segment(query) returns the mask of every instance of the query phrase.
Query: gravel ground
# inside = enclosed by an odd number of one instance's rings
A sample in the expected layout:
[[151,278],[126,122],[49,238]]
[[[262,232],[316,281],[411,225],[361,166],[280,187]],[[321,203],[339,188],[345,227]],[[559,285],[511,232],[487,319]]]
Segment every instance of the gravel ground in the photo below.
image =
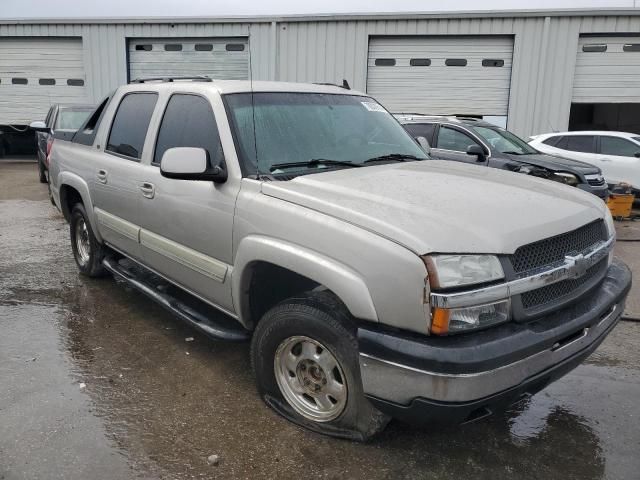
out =
[[[519,407],[474,424],[445,430],[424,431],[393,421],[385,432],[367,445],[330,439],[297,428],[272,413],[257,397],[249,364],[247,346],[212,341],[180,323],[144,297],[112,279],[90,280],[79,276],[71,254],[66,222],[48,202],[45,185],[38,184],[35,163],[0,162],[0,475],[0,479],[249,478],[422,479],[501,478],[624,479],[638,478],[640,441],[638,422],[640,414],[640,323],[621,322],[603,344],[584,364]],[[640,268],[640,243],[619,241],[615,251],[637,272]],[[620,222],[618,238],[640,238],[640,222]],[[629,297],[628,313],[640,315],[638,285]]]

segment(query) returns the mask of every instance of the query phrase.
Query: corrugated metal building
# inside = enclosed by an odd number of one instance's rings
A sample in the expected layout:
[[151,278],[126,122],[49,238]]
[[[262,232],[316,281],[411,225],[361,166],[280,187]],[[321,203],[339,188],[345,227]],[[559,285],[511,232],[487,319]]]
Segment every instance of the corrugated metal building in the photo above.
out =
[[32,21],[0,21],[0,124],[23,123],[43,117],[50,102],[95,103],[110,90],[138,76],[205,74],[218,78],[249,78],[309,82],[349,82],[353,88],[375,95],[389,110],[444,114],[459,114],[491,117],[523,136],[555,130],[592,127],[640,131],[640,10],[628,10],[428,14],[206,19],[123,19]]

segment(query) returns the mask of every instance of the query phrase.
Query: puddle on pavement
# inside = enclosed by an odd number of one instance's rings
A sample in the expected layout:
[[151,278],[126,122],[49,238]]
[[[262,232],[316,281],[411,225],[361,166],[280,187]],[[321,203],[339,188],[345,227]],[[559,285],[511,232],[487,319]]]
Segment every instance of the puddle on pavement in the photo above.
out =
[[[12,478],[25,471],[47,477],[43,472],[64,471],[66,478],[100,478],[100,470],[112,479],[133,476],[148,478],[427,478],[631,478],[639,469],[637,420],[640,409],[635,401],[640,393],[637,353],[617,356],[618,348],[638,347],[639,330],[634,326],[620,325],[593,359],[559,382],[503,414],[459,428],[427,431],[392,422],[384,433],[367,445],[335,440],[301,430],[273,414],[256,395],[248,358],[248,345],[214,342],[180,323],[151,301],[108,278],[91,280],[79,277],[69,251],[66,227],[60,216],[50,214],[46,202],[21,202],[18,206],[0,202],[1,211],[16,215],[10,232],[6,214],[0,221],[0,329],[0,383],[9,386],[0,393],[0,421],[9,436],[0,441],[0,473]],[[222,459],[218,467],[207,466],[206,458],[215,453]],[[48,240],[44,249],[39,236],[20,236],[35,229]],[[87,475],[88,465],[98,472]]]

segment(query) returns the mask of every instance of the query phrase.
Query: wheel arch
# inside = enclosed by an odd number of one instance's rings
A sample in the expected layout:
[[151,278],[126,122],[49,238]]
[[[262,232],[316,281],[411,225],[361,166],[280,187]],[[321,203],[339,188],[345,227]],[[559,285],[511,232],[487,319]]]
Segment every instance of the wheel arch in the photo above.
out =
[[[314,288],[327,288],[342,302],[353,317],[371,321],[378,321],[378,317],[369,291],[363,279],[352,269],[322,254],[288,242],[263,236],[250,236],[243,239],[238,246],[234,267],[231,277],[233,302],[240,321],[246,328],[253,329],[261,316],[270,307],[289,297]],[[269,289],[262,289],[255,283],[263,279],[269,279]],[[256,299],[266,294],[266,298],[259,302],[260,308],[256,308]],[[277,281],[272,280],[275,274]]]
[[79,201],[83,203],[89,220],[96,239],[100,242],[102,241],[97,225],[97,220],[94,211],[92,202],[87,183],[79,176],[70,172],[61,172],[58,177],[60,208],[66,220],[69,221],[73,205]]

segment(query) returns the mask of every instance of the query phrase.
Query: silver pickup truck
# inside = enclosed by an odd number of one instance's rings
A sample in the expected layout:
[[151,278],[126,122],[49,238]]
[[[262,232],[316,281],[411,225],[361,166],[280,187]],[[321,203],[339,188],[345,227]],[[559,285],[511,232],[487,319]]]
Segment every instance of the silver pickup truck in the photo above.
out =
[[69,221],[72,250],[80,272],[91,277],[112,272],[210,336],[232,340],[251,339],[251,359],[260,395],[277,413],[298,424],[324,434],[363,440],[382,430],[391,416],[416,424],[461,423],[476,420],[534,393],[579,364],[601,343],[620,318],[631,282],[630,270],[611,255],[616,231],[603,201],[571,187],[515,173],[431,159],[384,108],[368,95],[333,86],[266,82],[183,80],[169,79],[124,85],[103,101],[71,140],[55,139],[51,154],[51,182],[54,201]]

